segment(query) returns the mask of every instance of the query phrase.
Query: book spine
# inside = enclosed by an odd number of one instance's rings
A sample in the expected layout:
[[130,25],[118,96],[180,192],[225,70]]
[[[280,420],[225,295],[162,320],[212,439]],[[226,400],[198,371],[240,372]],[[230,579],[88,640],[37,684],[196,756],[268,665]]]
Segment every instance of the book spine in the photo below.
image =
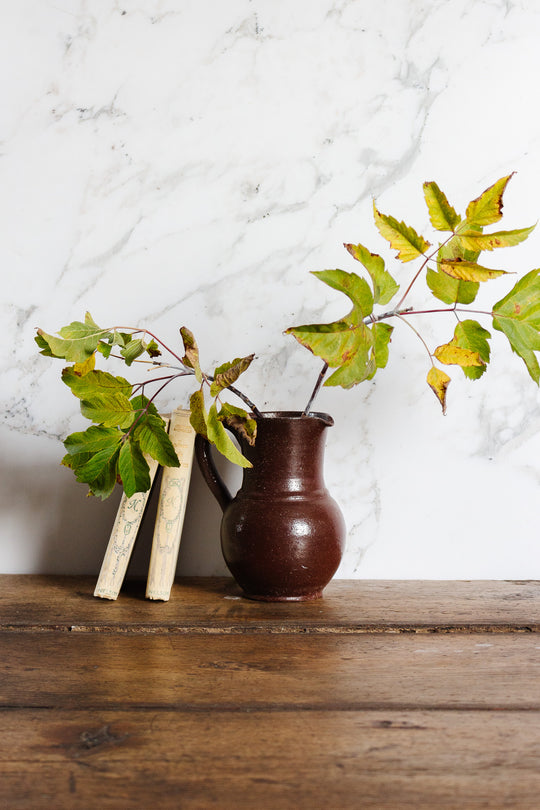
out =
[[176,468],[168,467],[163,470],[156,520],[153,537],[146,593],[146,597],[153,600],[168,601],[174,580],[187,501],[194,451],[195,432],[189,421],[190,410],[176,409],[171,416],[169,434],[180,461],[180,466]]
[[[136,493],[128,498],[124,493],[122,496],[94,592],[94,596],[107,599],[114,600],[118,597],[127,569],[150,494],[151,488],[147,491]],[[151,485],[154,481],[158,467],[158,463],[150,457],[146,457],[149,466]]]

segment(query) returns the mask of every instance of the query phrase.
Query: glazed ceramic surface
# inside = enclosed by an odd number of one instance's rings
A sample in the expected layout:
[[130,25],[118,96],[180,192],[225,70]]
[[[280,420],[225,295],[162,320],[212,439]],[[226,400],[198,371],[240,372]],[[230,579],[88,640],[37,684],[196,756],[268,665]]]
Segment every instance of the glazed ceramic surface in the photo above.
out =
[[229,569],[246,595],[252,598],[271,601],[305,600],[319,597],[339,566],[344,548],[345,530],[342,513],[324,485],[323,474],[324,432],[334,421],[325,414],[315,414],[305,417],[298,413],[266,413],[257,420],[257,437],[254,447],[241,439],[242,451],[254,466],[244,470],[242,486],[233,499],[211,461],[208,442],[197,437],[197,457],[207,481],[222,507],[221,541],[224,558]]

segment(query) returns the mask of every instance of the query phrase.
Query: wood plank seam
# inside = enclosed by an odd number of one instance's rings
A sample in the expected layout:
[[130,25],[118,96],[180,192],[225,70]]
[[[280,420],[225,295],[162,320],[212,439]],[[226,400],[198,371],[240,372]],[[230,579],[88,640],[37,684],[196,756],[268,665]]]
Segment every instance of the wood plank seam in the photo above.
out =
[[86,633],[130,635],[257,635],[261,634],[282,635],[365,635],[376,634],[399,635],[436,635],[517,634],[540,634],[540,624],[512,625],[477,624],[473,625],[420,625],[414,626],[392,625],[326,626],[309,626],[305,627],[241,624],[218,626],[174,625],[146,625],[138,623],[133,625],[91,624],[72,625],[44,624],[35,625],[15,624],[0,624],[0,632],[15,633]]

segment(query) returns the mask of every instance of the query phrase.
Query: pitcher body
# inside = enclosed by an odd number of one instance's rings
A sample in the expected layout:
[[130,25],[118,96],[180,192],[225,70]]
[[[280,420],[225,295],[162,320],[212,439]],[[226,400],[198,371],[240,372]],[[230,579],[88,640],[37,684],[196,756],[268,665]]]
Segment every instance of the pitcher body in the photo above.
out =
[[326,488],[323,477],[324,431],[334,422],[327,414],[311,414],[307,416],[294,412],[264,413],[257,421],[257,437],[254,447],[241,438],[241,450],[254,466],[244,470],[242,485],[234,498],[230,496],[211,459],[208,442],[198,437],[197,457],[206,480],[222,506],[221,545],[225,561],[234,578],[249,598],[270,601],[291,601],[317,598],[337,570],[344,550],[345,528],[340,509]]

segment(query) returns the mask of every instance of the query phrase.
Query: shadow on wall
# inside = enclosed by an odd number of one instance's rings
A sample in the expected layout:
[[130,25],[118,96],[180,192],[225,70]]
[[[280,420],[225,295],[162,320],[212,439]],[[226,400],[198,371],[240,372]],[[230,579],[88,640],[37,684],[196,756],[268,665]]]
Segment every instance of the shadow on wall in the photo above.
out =
[[[7,452],[0,459],[0,573],[90,574],[98,575],[121,496],[120,488],[105,502],[86,495],[86,486],[76,483],[71,472],[58,464],[58,453],[54,452],[54,462],[47,458],[29,460],[23,454],[16,460]],[[227,571],[222,558],[219,540],[220,509],[207,488],[194,462],[177,571],[182,575],[225,575]],[[145,577],[148,569],[154,521],[157,508],[160,480],[156,481],[128,571],[128,576]]]
[[44,460],[25,465],[24,460],[14,463],[4,456],[0,461],[0,511],[2,518],[0,529],[0,570],[4,573],[55,573],[80,574],[93,572],[99,566],[119,500],[116,496],[104,503],[85,496],[83,487],[75,482],[67,469]]

